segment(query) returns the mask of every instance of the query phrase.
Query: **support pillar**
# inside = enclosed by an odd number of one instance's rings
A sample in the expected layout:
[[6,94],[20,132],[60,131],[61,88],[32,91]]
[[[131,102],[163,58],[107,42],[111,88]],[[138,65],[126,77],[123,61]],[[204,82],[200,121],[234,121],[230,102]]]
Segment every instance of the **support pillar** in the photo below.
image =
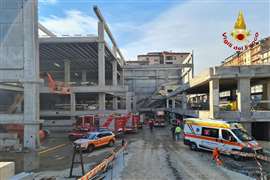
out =
[[65,60],[64,63],[64,82],[65,86],[69,85],[70,79],[70,61],[69,60]]
[[128,92],[126,94],[126,108],[127,112],[131,112],[131,94],[132,93]]
[[87,82],[87,72],[88,71],[84,70],[82,72],[82,82]]
[[250,89],[250,78],[245,78],[243,77],[238,79],[238,84],[237,97],[237,101],[238,109],[240,113],[240,120],[250,120],[251,116],[251,111],[250,113],[251,108],[250,101],[251,98],[250,97],[251,94]]
[[175,100],[175,99],[172,99],[172,108],[175,109],[175,103],[176,105]]
[[[263,84],[263,89],[262,100],[270,101],[270,81],[266,82]],[[266,102],[268,103],[263,104],[263,106],[266,110],[270,110],[270,102]]]
[[120,70],[120,84],[119,82],[120,85],[124,86],[124,70],[123,68],[121,72]]
[[71,108],[70,109],[72,117],[75,113],[76,111],[76,97],[75,93],[71,93],[70,96],[70,106]]
[[104,23],[102,22],[98,22],[98,36],[99,40],[98,45],[98,85],[102,87],[105,86],[105,49],[104,32]]
[[187,108],[187,99],[186,95],[187,97],[186,93],[183,93],[182,96],[182,110],[186,110]]
[[117,86],[118,82],[117,84],[117,61],[115,60],[113,61],[112,62],[112,84],[113,86]]
[[39,128],[41,121],[39,120],[40,116],[39,109],[40,111],[39,92],[40,81],[39,76],[39,55],[38,50],[39,52],[38,33],[38,14],[37,1],[33,1],[27,0],[29,1],[23,1],[23,18],[24,22],[23,26],[24,42],[24,62],[23,60],[24,66],[24,77],[23,81],[24,91],[24,123],[23,121],[24,129],[24,147],[34,150],[38,148],[40,143],[39,138]]
[[209,81],[209,105],[210,115],[209,113],[210,118],[218,118],[219,112],[219,79],[213,79]]
[[170,108],[169,101],[169,99],[166,99],[166,108]]
[[104,110],[105,112],[106,106],[106,102],[105,104],[106,101],[106,97],[105,99],[106,95],[105,93],[99,93],[99,111],[103,112]]
[[113,110],[117,110],[118,109],[118,105],[117,96],[114,96],[113,99]]
[[135,94],[134,93],[133,100],[133,112],[137,112],[137,98]]

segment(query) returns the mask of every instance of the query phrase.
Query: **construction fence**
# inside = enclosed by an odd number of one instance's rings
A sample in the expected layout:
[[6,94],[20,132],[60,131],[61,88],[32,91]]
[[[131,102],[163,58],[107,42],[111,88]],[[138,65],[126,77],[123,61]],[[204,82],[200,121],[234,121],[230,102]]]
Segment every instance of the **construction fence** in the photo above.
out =
[[78,179],[81,180],[98,180],[96,179],[110,180],[119,179],[119,176],[125,165],[125,156],[127,152],[127,143],[125,143],[121,148],[117,148],[113,151],[111,155],[105,159],[99,164],[97,165],[83,176],[80,178]]

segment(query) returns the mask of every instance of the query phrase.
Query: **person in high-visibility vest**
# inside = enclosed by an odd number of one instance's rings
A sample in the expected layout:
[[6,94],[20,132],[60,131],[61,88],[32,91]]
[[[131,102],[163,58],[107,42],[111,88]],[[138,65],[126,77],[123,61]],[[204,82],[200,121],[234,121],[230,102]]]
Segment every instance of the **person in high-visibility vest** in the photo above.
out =
[[177,125],[175,129],[175,140],[178,141],[180,140],[180,137],[181,129],[179,125]]

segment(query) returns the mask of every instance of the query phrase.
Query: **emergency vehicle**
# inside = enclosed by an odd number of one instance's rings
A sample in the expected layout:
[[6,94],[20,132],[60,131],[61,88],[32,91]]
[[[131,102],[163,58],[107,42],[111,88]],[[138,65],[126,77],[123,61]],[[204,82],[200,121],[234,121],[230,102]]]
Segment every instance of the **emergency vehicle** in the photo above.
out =
[[262,152],[262,147],[258,144],[254,138],[248,135],[248,134],[241,124],[234,122],[225,121],[221,120],[201,119],[195,118],[189,118],[184,120],[184,144],[189,145],[191,150],[196,150],[200,149],[212,151],[214,148],[218,148],[221,152],[224,151],[238,151],[252,153],[255,151],[258,153]]

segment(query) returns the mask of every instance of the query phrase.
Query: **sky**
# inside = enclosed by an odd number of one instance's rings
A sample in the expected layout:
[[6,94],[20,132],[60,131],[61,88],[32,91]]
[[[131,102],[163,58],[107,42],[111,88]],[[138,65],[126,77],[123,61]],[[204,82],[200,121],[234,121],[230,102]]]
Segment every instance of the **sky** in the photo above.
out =
[[93,5],[97,5],[100,9],[108,24],[116,40],[119,47],[127,60],[136,60],[137,55],[155,51],[165,51],[194,52],[194,58],[195,74],[211,66],[217,66],[227,57],[233,54],[236,51],[224,45],[222,34],[226,31],[229,35],[232,30],[240,10],[243,12],[247,27],[251,32],[250,41],[254,36],[255,32],[259,32],[259,39],[270,36],[270,0],[168,0],[39,0],[39,21],[50,30],[60,36],[65,35],[82,35],[97,34],[97,19],[92,9]]

